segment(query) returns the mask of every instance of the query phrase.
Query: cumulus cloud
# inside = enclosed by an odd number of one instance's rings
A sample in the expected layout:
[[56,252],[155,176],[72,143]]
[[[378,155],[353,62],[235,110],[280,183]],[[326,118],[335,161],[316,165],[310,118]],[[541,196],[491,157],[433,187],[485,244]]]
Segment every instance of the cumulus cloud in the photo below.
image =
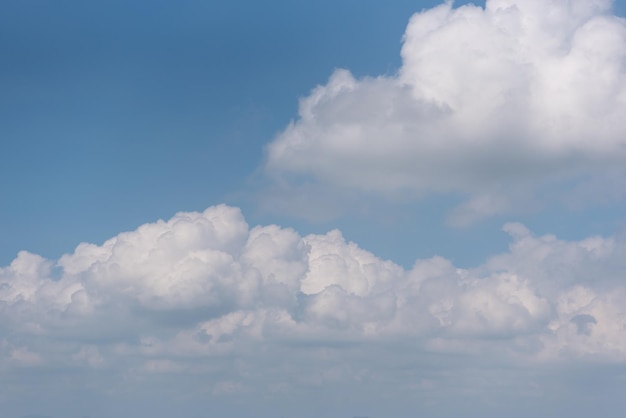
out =
[[[265,170],[286,195],[301,186],[327,188],[386,196],[452,193],[467,196],[468,201],[451,214],[452,223],[464,224],[489,215],[509,211],[545,191],[603,179],[603,188],[623,183],[626,154],[626,123],[622,115],[626,112],[626,21],[611,14],[611,0],[487,0],[484,8],[469,4],[454,9],[452,1],[414,15],[408,24],[401,53],[402,65],[396,75],[356,79],[347,69],[336,70],[325,85],[319,86],[299,102],[299,117],[268,145]],[[288,203],[297,206],[298,198],[287,198]],[[608,190],[602,196],[615,196],[617,192]],[[618,181],[605,182],[607,174]]]
[[301,236],[294,230],[273,225],[249,227],[238,208],[217,205],[199,213],[179,213],[169,220],[146,224],[133,231],[120,234],[101,245],[82,244],[56,261],[22,251],[11,264],[0,269],[0,368],[7,377],[27,369],[119,373],[127,379],[171,375],[204,376],[211,396],[264,392],[268,395],[333,383],[394,382],[399,367],[406,374],[425,361],[432,373],[417,386],[427,392],[454,369],[453,363],[437,361],[435,356],[452,355],[490,368],[504,365],[508,368],[589,363],[625,364],[626,360],[626,288],[624,281],[626,246],[622,237],[593,237],[578,241],[564,241],[552,236],[535,236],[521,224],[508,224],[503,228],[511,237],[510,250],[470,269],[459,269],[443,257],[418,260],[407,270],[346,241],[337,229],[322,235]]

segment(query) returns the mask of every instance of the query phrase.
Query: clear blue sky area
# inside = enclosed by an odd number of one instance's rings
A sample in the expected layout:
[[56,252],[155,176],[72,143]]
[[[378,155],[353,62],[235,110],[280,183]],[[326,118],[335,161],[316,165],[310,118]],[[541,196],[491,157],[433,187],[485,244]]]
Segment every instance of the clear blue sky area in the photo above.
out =
[[414,1],[388,3],[349,1],[330,2],[250,1],[216,2],[155,2],[7,1],[0,4],[1,97],[0,152],[0,259],[4,265],[22,248],[54,258],[82,241],[99,242],[123,230],[132,229],[145,222],[168,217],[181,210],[198,210],[231,199],[229,195],[243,187],[262,161],[263,146],[297,114],[297,100],[317,84],[325,82],[335,67],[347,67],[361,75],[393,72],[398,68],[400,41],[408,18],[417,7]]

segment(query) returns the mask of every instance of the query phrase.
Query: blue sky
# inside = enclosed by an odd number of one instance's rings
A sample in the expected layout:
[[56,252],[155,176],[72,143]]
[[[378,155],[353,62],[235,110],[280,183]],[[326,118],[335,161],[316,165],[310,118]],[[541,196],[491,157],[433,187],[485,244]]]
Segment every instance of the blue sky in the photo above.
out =
[[429,1],[185,2],[6,1],[0,7],[0,238],[0,383],[0,408],[12,417],[204,416],[208,413],[236,417],[408,417],[417,411],[431,417],[474,416],[520,416],[619,415],[626,357],[625,212],[626,65],[626,4],[620,0],[493,0],[476,4]]
[[[2,48],[6,57],[1,80],[3,87],[2,107],[8,123],[3,123],[3,177],[2,227],[13,239],[2,241],[2,262],[7,263],[23,248],[55,258],[82,241],[97,242],[149,220],[168,217],[180,210],[201,210],[212,204],[233,201],[262,161],[263,146],[296,115],[298,98],[326,79],[335,67],[347,67],[362,75],[394,72],[400,64],[398,53],[404,26],[417,5],[407,1],[388,6],[373,2],[364,5],[354,1],[313,3],[273,2],[263,5],[253,2],[159,2],[141,3],[113,2],[98,6],[79,2],[6,2],[2,7]],[[256,216],[254,206],[241,198],[250,208],[250,216]]]

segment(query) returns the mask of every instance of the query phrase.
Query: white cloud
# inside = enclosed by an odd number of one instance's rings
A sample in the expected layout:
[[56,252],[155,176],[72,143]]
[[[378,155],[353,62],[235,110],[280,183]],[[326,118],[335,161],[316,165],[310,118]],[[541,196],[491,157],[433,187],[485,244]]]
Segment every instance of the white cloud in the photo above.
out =
[[[314,183],[327,187],[384,195],[442,193],[461,193],[470,199],[452,214],[452,223],[469,223],[481,217],[512,210],[544,188],[583,178],[604,178],[607,174],[621,176],[626,158],[626,68],[626,21],[611,14],[611,0],[584,0],[487,0],[485,8],[470,5],[454,8],[450,2],[414,15],[408,24],[401,53],[403,63],[397,75],[356,79],[346,70],[336,70],[326,85],[319,86],[300,102],[299,116],[268,146],[266,171],[280,186],[277,193],[285,195],[283,207],[298,206],[297,187],[302,182],[310,189]],[[602,193],[614,197],[615,190]]]
[[[563,241],[549,235],[537,237],[520,224],[507,224],[504,229],[513,238],[509,250],[472,269],[459,269],[442,257],[420,260],[409,270],[379,258],[344,239],[339,231],[301,237],[297,232],[274,225],[249,228],[238,209],[218,205],[200,213],[179,213],[170,220],[143,225],[134,231],[122,233],[101,245],[83,244],[54,262],[23,251],[9,266],[0,269],[0,336],[0,371],[17,373],[25,367],[36,368],[108,371],[135,376],[149,375],[206,375],[212,387],[207,390],[219,396],[244,389],[248,393],[291,387],[369,379],[396,379],[394,368],[406,363],[426,362],[430,355],[449,354],[468,359],[480,359],[484,367],[541,366],[572,362],[626,363],[626,289],[623,279],[626,256],[626,245],[620,237],[593,237],[579,241]],[[399,353],[397,359],[380,364],[380,347]],[[427,380],[444,378],[453,366],[441,363],[431,366],[442,373]],[[310,368],[318,371],[294,383],[294,374]],[[53,277],[52,268],[56,263],[62,270],[59,278]]]

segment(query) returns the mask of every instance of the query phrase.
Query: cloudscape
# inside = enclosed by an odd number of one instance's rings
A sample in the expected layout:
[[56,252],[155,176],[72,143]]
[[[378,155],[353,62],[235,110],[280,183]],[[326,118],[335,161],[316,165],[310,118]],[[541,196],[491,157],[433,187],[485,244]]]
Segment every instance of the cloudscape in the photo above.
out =
[[[626,27],[620,3],[607,0],[488,0],[482,3],[416,2],[362,6],[353,0],[301,9],[277,2],[267,9],[240,2],[248,11],[181,2],[181,10],[154,3],[139,11],[115,2],[100,11],[73,4],[66,9],[42,10],[23,4],[7,5],[4,31],[18,40],[0,42],[13,65],[0,73],[0,83],[10,94],[0,103],[12,117],[0,131],[3,152],[0,287],[0,409],[7,418],[205,417],[264,418],[547,417],[622,416],[626,386],[626,242],[623,213],[626,185]],[[48,12],[61,23],[41,23]],[[273,42],[284,50],[261,49]],[[119,23],[119,35],[108,34]]]

